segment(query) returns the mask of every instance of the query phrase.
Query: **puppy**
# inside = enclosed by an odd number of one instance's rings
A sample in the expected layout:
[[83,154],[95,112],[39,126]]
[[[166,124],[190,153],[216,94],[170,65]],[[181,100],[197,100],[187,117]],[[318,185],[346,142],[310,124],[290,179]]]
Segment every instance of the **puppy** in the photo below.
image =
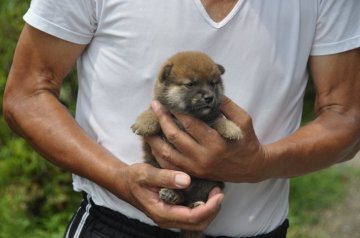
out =
[[[224,89],[221,76],[225,71],[223,66],[215,63],[206,54],[199,52],[189,51],[178,53],[171,57],[163,66],[155,83],[154,92],[154,99],[158,100],[169,111],[190,115],[203,121],[216,130],[220,135],[229,140],[239,140],[243,137],[241,129],[222,115],[219,108],[223,100],[224,94]],[[188,188],[181,190],[163,188],[159,191],[159,195],[162,200],[171,204],[181,204],[192,208],[205,203],[211,190],[215,187],[223,188],[225,183],[218,181],[210,181],[192,177],[192,181]],[[154,112],[150,108],[138,116],[132,127],[134,133],[141,136],[159,135],[166,140],[165,136],[162,133],[158,119]],[[160,167],[147,144],[143,143],[145,161],[160,169]],[[203,237],[202,232],[182,231],[181,237],[186,238],[191,238]],[[175,121],[181,129],[181,124],[174,118]]]

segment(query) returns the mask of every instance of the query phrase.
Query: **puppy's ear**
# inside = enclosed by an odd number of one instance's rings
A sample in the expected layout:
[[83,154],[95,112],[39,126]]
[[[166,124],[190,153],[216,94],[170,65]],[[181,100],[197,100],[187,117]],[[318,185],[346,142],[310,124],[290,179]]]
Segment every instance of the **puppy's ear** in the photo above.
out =
[[162,81],[164,81],[168,79],[171,73],[171,72],[173,65],[174,64],[166,64],[163,68],[161,72],[160,79]]
[[219,70],[222,76],[225,72],[225,69],[222,65],[218,64],[217,65]]

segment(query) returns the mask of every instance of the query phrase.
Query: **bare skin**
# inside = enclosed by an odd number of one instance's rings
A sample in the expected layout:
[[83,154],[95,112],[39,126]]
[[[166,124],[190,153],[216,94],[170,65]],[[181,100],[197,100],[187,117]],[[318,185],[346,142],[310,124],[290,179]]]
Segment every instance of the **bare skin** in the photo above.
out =
[[[181,115],[176,115],[186,125],[187,131],[195,140],[185,133],[175,128],[167,113],[154,103],[154,108],[160,118],[163,129],[172,142],[177,146],[180,152],[173,150],[157,138],[147,138],[153,147],[154,152],[167,169],[160,170],[145,164],[127,165],[99,145],[82,130],[58,100],[59,88],[65,76],[72,68],[76,60],[87,47],[83,45],[77,45],[52,37],[29,26],[25,26],[18,44],[4,97],[4,116],[13,130],[24,137],[48,160],[72,172],[80,175],[104,187],[120,198],[141,210],[161,227],[175,227],[186,230],[204,230],[214,218],[219,210],[223,197],[219,190],[214,190],[206,204],[193,209],[165,204],[159,200],[157,191],[159,187],[185,188],[191,180],[187,174],[172,169],[182,168],[194,175],[228,181],[260,181],[267,178],[284,178],[307,173],[350,158],[359,148],[359,102],[355,98],[359,89],[359,66],[354,63],[359,61],[359,51],[324,57],[314,57],[310,61],[318,92],[317,108],[318,116],[316,121],[303,128],[293,135],[271,145],[260,145],[252,127],[251,119],[246,112],[229,100],[224,103],[223,110],[225,115],[243,128],[245,132],[245,140],[243,144],[227,143],[214,131],[192,118]],[[204,0],[203,3],[211,17],[216,21],[223,19],[232,8],[219,8],[219,1]],[[242,169],[226,171],[237,166]],[[220,169],[221,173],[214,173],[214,168]],[[204,154],[195,153],[199,148]],[[212,135],[203,136],[205,132]],[[337,69],[333,73],[330,68]],[[211,142],[205,138],[211,138]]]
[[[178,228],[186,230],[204,230],[214,218],[218,212],[224,196],[219,189],[214,189],[210,195],[207,203],[194,209],[166,204],[159,200],[158,191],[159,187],[178,188],[186,188],[190,182],[190,178],[187,174],[178,171],[154,168],[147,164],[140,164],[128,165],[124,163],[98,144],[84,132],[60,102],[58,98],[61,85],[65,77],[74,65],[77,59],[86,48],[86,45],[79,45],[64,41],[25,25],[19,40],[4,94],[4,117],[12,129],[27,140],[34,148],[48,160],[69,171],[84,177],[104,187],[123,200],[128,202],[142,211],[161,227],[166,228]],[[231,9],[222,7],[218,4],[205,6],[211,17],[225,17]]]
[[222,1],[216,0],[201,0],[202,3],[208,14],[212,19],[213,21],[218,22],[219,22],[225,18],[231,11],[234,7],[238,1],[239,0],[220,0]]
[[162,129],[169,140],[177,149],[177,151],[157,137],[148,137],[147,142],[151,145],[153,153],[164,168],[174,168],[187,171],[192,175],[217,180],[236,182],[257,182],[272,178],[288,178],[302,175],[325,168],[337,163],[351,159],[360,150],[360,101],[358,97],[360,90],[360,48],[343,53],[326,56],[311,57],[309,62],[317,92],[315,109],[317,117],[314,121],[301,128],[293,134],[272,144],[264,145],[260,144],[254,132],[250,116],[242,109],[228,98],[221,107],[225,116],[237,124],[244,131],[245,139],[240,142],[227,142],[212,129],[196,119],[183,115],[175,115],[184,125],[186,132],[178,129],[167,112],[155,101],[152,105],[160,120]]
[[116,158],[108,151],[99,145],[80,128],[73,118],[58,100],[60,86],[65,76],[72,68],[76,60],[87,46],[73,44],[48,35],[29,26],[25,26],[19,40],[10,74],[8,80],[4,97],[4,116],[9,124],[17,133],[26,138],[31,145],[48,160],[74,173],[82,176],[104,187],[120,198],[132,204],[154,220],[158,225],[165,228],[174,227],[190,230],[202,230],[206,228],[218,212],[223,196],[219,189],[214,189],[207,203],[194,209],[181,206],[175,206],[166,204],[159,199],[158,193],[159,187],[184,188],[190,183],[190,178],[187,174],[177,171],[157,169],[147,164],[141,164],[127,165]]

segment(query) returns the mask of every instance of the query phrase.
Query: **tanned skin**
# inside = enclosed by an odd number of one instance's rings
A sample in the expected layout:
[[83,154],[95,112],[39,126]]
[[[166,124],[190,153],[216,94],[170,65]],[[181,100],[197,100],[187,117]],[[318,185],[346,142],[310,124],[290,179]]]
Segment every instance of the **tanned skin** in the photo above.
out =
[[260,144],[254,132],[250,116],[241,108],[229,99],[224,100],[222,111],[226,117],[236,123],[244,132],[245,142],[233,143],[228,143],[213,130],[198,120],[185,115],[174,114],[186,128],[186,132],[178,129],[162,106],[157,102],[153,102],[153,109],[157,113],[163,131],[169,140],[178,149],[175,150],[158,138],[148,136],[147,140],[162,167],[167,168],[175,168],[186,171],[195,176],[223,181],[240,182],[257,182],[272,178],[289,178],[302,175],[325,168],[337,163],[351,159],[360,149],[360,102],[358,98],[360,90],[360,49],[355,49],[347,52],[326,56],[315,56],[308,59],[316,89],[316,100],[315,107],[316,119],[289,136],[274,143],[265,145]]
[[127,165],[116,158],[108,151],[99,145],[83,131],[61,103],[58,98],[60,86],[65,76],[72,68],[76,60],[85,49],[86,45],[76,45],[51,36],[26,25],[20,37],[6,87],[4,98],[4,115],[11,128],[26,139],[32,146],[48,160],[69,171],[84,177],[104,187],[120,198],[141,210],[150,217],[161,227],[166,228],[175,227],[190,230],[204,229],[213,220],[219,209],[224,196],[219,189],[214,189],[205,205],[192,209],[182,206],[169,205],[159,199],[158,192],[160,187],[179,189],[187,187],[190,182],[190,177],[186,174],[181,172],[156,168],[146,163]]
[[[220,190],[214,189],[205,205],[192,209],[181,206],[171,206],[159,200],[158,193],[158,187],[164,187],[182,189],[187,187],[190,182],[190,178],[187,174],[176,171],[156,169],[145,163],[128,166],[116,158],[108,151],[99,145],[84,132],[60,102],[58,98],[61,84],[65,77],[74,65],[77,59],[86,48],[86,45],[79,45],[64,41],[25,25],[19,40],[5,90],[3,103],[4,117],[12,129],[27,140],[32,146],[48,160],[69,171],[84,177],[106,188],[120,198],[141,210],[161,227],[166,228],[174,227],[189,230],[204,230],[210,223],[219,211],[223,196]],[[223,18],[230,12],[216,4],[205,8],[213,10],[218,7],[217,15]]]
[[[162,67],[154,86],[154,99],[159,101],[169,111],[190,115],[201,120],[214,129],[224,138],[228,140],[241,140],[242,136],[242,130],[231,121],[226,119],[220,112],[219,107],[221,106],[224,96],[224,88],[221,76],[225,71],[224,67],[216,63],[207,55],[198,51],[183,51],[171,56]],[[211,181],[192,177],[190,185],[185,189],[181,190],[177,189],[162,188],[159,192],[159,197],[164,201],[171,204],[181,204],[193,208],[204,204],[207,200],[209,194],[215,186],[223,189],[224,185],[222,181]],[[135,122],[131,127],[134,133],[140,136],[158,135],[162,136],[158,118],[151,108],[149,108],[138,116]],[[147,144],[143,142],[144,161],[158,168],[160,167]],[[197,232],[181,230],[180,238],[201,238],[206,236],[201,232]]]
[[[19,40],[4,97],[4,117],[15,132],[26,138],[28,142],[48,160],[72,172],[87,178],[104,187],[120,198],[132,204],[154,220],[162,228],[176,227],[187,230],[204,230],[216,216],[224,195],[215,190],[206,204],[192,209],[186,207],[169,205],[159,200],[157,187],[184,188],[190,183],[190,178],[187,174],[171,170],[171,168],[185,169],[189,174],[210,179],[237,182],[255,182],[270,178],[286,178],[302,175],[350,159],[360,149],[360,102],[357,97],[360,90],[360,54],[358,49],[334,55],[311,57],[309,61],[317,92],[316,108],[317,116],[315,120],[288,137],[269,145],[261,145],[256,137],[249,115],[228,98],[222,106],[222,112],[243,129],[245,137],[241,144],[228,143],[213,130],[194,118],[178,114],[175,114],[185,127],[186,131],[178,130],[165,110],[157,103],[153,101],[153,108],[159,117],[162,129],[171,143],[175,145],[182,154],[171,148],[157,137],[147,138],[147,142],[152,145],[153,152],[164,169],[157,169],[147,164],[127,165],[99,145],[82,130],[58,100],[59,88],[65,76],[72,68],[76,60],[85,49],[86,45],[77,45],[53,37],[26,25]],[[210,16],[215,8],[223,19],[228,13],[214,1],[204,0],[203,2],[212,2],[207,9]]]

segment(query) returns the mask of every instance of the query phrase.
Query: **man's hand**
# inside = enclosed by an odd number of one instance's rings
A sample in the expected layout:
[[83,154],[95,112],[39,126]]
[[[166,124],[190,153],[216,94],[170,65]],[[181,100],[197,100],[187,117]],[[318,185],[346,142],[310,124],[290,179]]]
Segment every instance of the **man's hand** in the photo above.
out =
[[237,142],[226,141],[215,131],[196,119],[187,116],[174,114],[183,125],[186,131],[179,130],[174,123],[169,115],[157,102],[153,102],[153,108],[160,120],[161,127],[168,140],[174,145],[176,150],[157,137],[149,137],[146,141],[150,144],[153,153],[162,167],[186,171],[191,175],[218,180],[236,182],[255,182],[270,178],[287,178],[299,176],[325,168],[337,163],[351,159],[360,149],[360,102],[358,98],[360,87],[360,72],[359,68],[360,56],[360,48],[332,55],[310,57],[309,64],[316,91],[315,110],[317,116],[315,120],[300,128],[292,134],[270,144],[261,145],[256,137],[249,115],[234,103],[227,98],[222,107],[222,111],[225,116],[239,126],[244,131],[244,139]]
[[178,228],[188,230],[205,230],[218,213],[221,204],[224,197],[219,188],[213,189],[206,204],[192,209],[184,206],[167,204],[159,199],[159,189],[163,187],[169,188],[180,189],[187,187],[190,183],[190,177],[186,174],[181,172],[156,168],[148,164],[142,163],[129,166],[121,173],[116,176],[114,183],[123,185],[117,195],[142,211],[162,228]]
[[152,104],[153,109],[159,118],[162,129],[167,138],[175,148],[168,144],[158,137],[147,137],[146,140],[151,147],[153,153],[162,167],[171,169],[175,169],[185,171],[194,176],[216,180],[235,182],[257,182],[266,178],[266,154],[264,149],[258,140],[255,134],[250,116],[242,109],[226,97],[221,109],[224,115],[241,128],[244,134],[244,138],[238,141],[230,141],[223,138],[213,129],[204,123],[196,119],[189,116],[179,114],[175,114],[176,118],[181,122],[186,131],[179,129],[173,121],[169,113],[156,100]]
[[20,37],[7,83],[4,98],[4,117],[12,128],[21,135],[25,137],[30,144],[49,161],[73,173],[77,174],[94,182],[143,211],[162,227],[170,227],[197,230],[205,229],[218,212],[223,196],[218,189],[205,205],[192,209],[181,206],[170,206],[159,200],[159,196],[157,191],[159,187],[182,188],[186,187],[190,181],[188,175],[180,172],[156,169],[146,164],[127,165],[117,158],[88,135],[79,125],[58,100],[61,85],[65,77],[87,45],[79,45],[62,40],[26,25]]

